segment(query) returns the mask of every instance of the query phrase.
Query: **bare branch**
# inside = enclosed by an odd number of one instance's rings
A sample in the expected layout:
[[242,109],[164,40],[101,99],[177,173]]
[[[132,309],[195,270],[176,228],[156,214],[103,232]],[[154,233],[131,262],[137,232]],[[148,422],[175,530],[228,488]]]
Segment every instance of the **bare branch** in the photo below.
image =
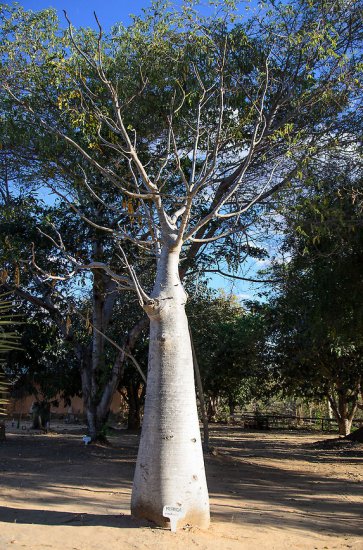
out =
[[146,383],[146,378],[139,364],[134,356],[127,350],[118,345],[118,344],[88,320],[86,318],[83,314],[77,310],[74,310],[76,314],[80,317],[85,321],[87,321],[94,331],[95,331],[100,335],[121,353],[131,360],[134,365],[138,371],[144,382]]
[[118,245],[122,255],[125,264],[129,272],[139,299],[140,306],[142,307],[146,304],[150,305],[153,301],[145,292],[142,287],[140,281],[139,281],[134,269],[129,263],[126,255],[122,247]]
[[236,211],[223,214],[221,214],[218,212],[214,215],[218,218],[224,218],[226,219],[238,216],[250,209],[254,204],[258,203],[268,187],[278,167],[282,164],[282,160],[278,161],[272,169],[268,180],[259,193],[242,208]]
[[209,243],[214,242],[220,239],[222,239],[233,234],[243,232],[250,224],[246,225],[239,225],[231,228],[223,232],[208,238],[195,238],[191,237],[188,239],[192,242],[201,243]]
[[[278,283],[282,281],[282,279],[258,279],[246,277],[239,276],[229,273],[227,273],[223,271],[218,268],[219,269],[211,269],[203,270],[203,273],[215,273],[219,274],[224,277],[243,281],[255,283],[268,284],[273,284]],[[187,272],[188,276],[193,274],[196,273],[200,273],[200,271],[196,270],[194,271]]]

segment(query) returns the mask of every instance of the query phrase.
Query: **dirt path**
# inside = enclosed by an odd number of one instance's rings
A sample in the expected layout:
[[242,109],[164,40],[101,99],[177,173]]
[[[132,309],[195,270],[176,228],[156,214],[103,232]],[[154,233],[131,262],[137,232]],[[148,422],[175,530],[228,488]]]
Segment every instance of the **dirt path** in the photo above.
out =
[[0,447],[0,549],[102,550],[155,549],[159,550],[220,549],[227,550],[334,549],[349,548],[363,550],[363,444],[358,444],[332,449],[313,443],[328,436],[287,433],[253,433],[219,426],[213,430],[213,454],[206,457],[207,476],[211,499],[212,527],[206,532],[187,528],[175,534],[134,520],[128,513],[138,436],[117,430],[111,438],[113,447],[83,446],[80,432],[38,435],[21,432],[11,434]]

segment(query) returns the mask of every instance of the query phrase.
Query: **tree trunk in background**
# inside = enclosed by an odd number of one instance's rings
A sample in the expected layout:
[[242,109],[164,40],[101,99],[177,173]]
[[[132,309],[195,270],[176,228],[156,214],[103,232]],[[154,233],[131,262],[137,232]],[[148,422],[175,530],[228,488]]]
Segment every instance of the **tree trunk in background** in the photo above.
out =
[[[105,372],[105,334],[109,324],[116,298],[116,285],[108,275],[96,269],[92,272],[93,277],[92,294],[92,339],[89,345],[80,347],[78,353],[81,358],[82,365],[81,369],[82,391],[88,426],[88,433],[92,441],[105,438],[105,427],[109,416],[111,401],[119,383],[123,360],[123,355],[119,352],[106,382],[100,384],[100,374]],[[93,255],[95,259],[103,261],[103,247],[102,240],[95,235],[93,243]],[[101,377],[104,381],[104,376]]]
[[130,430],[139,430],[141,427],[141,414],[143,399],[143,388],[141,383],[139,382],[130,381],[128,384],[126,389],[127,393],[128,412],[127,429]]
[[[92,441],[101,440],[105,438],[105,427],[109,417],[111,400],[112,402],[113,392],[108,392],[105,397],[105,387],[100,397],[98,397],[97,392],[98,388],[94,379],[95,373],[92,367],[92,362],[90,356],[90,350],[85,350],[85,355],[82,361],[81,375],[83,400],[88,429],[88,434]],[[115,389],[116,391],[117,384],[115,384]]]
[[33,403],[31,411],[32,413],[32,429],[41,429],[45,430],[48,428],[50,419],[50,404],[46,401],[37,401]]
[[329,397],[327,400],[327,415],[330,420],[334,419],[333,418],[333,410],[331,404],[329,400]]
[[92,441],[96,441],[104,425],[104,419],[97,416],[97,405],[95,392],[96,384],[94,379],[94,373],[92,367],[91,350],[86,349],[82,358],[81,376],[82,384],[82,391],[84,407],[87,421],[88,430],[88,434]]
[[335,399],[333,394],[329,395],[328,398],[333,412],[338,424],[339,435],[344,436],[350,435],[353,419],[358,407],[358,393],[348,394],[347,390],[338,383],[337,386],[337,399]]
[[215,422],[216,420],[218,409],[219,402],[218,397],[210,396],[208,398],[207,417],[209,422]]
[[203,426],[203,447],[204,451],[209,451],[209,429],[205,403],[203,388],[201,377],[193,340],[190,328],[189,326],[189,331],[191,342],[192,351],[193,357],[193,361],[196,383],[197,385],[198,395]]
[[[309,412],[309,417],[310,419],[313,418],[314,405],[313,404],[309,402],[308,404]],[[314,423],[312,422],[314,421],[310,420],[310,424]]]
[[338,421],[339,435],[345,436],[349,435],[351,431],[352,421],[347,418],[339,418]]
[[349,405],[346,392],[345,393],[342,389],[338,389],[338,413],[339,411],[338,419],[339,435],[346,436],[350,434],[353,416],[349,410]]
[[228,396],[228,403],[230,420],[234,420],[235,410],[235,406],[236,404],[233,398],[234,397]]
[[[92,272],[93,277],[92,296],[92,339],[88,359],[86,363],[87,369],[87,374],[85,375],[86,399],[85,398],[87,420],[89,432],[89,435],[93,441],[103,436],[102,432],[109,413],[109,407],[104,410],[98,410],[100,389],[97,382],[97,375],[102,370],[104,363],[104,347],[105,341],[102,333],[105,331],[104,314],[107,281],[105,276],[99,269]],[[100,242],[95,240],[93,244],[93,253],[95,258],[102,258],[102,246]]]
[[179,250],[174,251],[164,246],[158,264],[156,280],[152,295],[153,303],[145,307],[150,320],[149,360],[144,418],[132,492],[131,511],[134,516],[147,519],[165,527],[169,522],[163,515],[163,509],[165,505],[182,508],[182,514],[176,526],[181,527],[187,524],[204,528],[209,526],[209,504],[198,418],[194,381],[192,352],[187,319],[185,311],[186,294],[178,276]]
[[303,415],[303,406],[301,402],[296,401],[296,411],[297,425],[301,425],[303,423],[302,419]]

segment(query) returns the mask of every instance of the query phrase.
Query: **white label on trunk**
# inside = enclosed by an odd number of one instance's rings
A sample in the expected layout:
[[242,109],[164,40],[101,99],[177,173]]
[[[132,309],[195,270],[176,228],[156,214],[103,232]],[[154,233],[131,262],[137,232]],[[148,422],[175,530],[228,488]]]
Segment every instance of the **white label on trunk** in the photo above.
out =
[[176,532],[177,523],[179,518],[180,518],[184,515],[181,507],[173,506],[164,506],[163,511],[163,516],[169,519],[170,521],[171,530],[172,532]]

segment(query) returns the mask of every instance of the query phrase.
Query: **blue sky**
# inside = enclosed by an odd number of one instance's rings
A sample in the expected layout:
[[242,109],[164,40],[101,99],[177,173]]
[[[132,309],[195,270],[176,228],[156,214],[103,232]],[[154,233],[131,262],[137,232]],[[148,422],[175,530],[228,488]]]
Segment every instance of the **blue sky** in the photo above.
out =
[[[95,11],[102,25],[105,29],[109,29],[112,25],[118,22],[122,22],[126,24],[130,21],[130,14],[141,15],[142,9],[150,6],[152,0],[106,0],[102,1],[96,0],[19,0],[19,3],[26,9],[39,10],[51,7],[56,9],[59,15],[60,21],[66,23],[64,17],[63,10],[66,10],[74,26],[95,26],[93,12]],[[249,10],[258,4],[257,0],[243,0],[241,4],[240,12],[243,13],[246,9]],[[199,8],[203,11],[207,10],[208,0],[201,0]],[[180,5],[183,0],[174,0],[174,5]]]
[[27,0],[18,2],[26,9],[38,10],[51,7],[56,9],[59,14],[60,20],[66,24],[62,10],[66,10],[74,26],[94,26],[94,21],[93,12],[96,12],[102,24],[105,28],[109,28],[115,23],[121,21],[128,23],[130,14],[140,14],[142,9],[150,5],[150,3],[144,0],[106,0],[102,2],[99,0],[94,1],[90,0]]

